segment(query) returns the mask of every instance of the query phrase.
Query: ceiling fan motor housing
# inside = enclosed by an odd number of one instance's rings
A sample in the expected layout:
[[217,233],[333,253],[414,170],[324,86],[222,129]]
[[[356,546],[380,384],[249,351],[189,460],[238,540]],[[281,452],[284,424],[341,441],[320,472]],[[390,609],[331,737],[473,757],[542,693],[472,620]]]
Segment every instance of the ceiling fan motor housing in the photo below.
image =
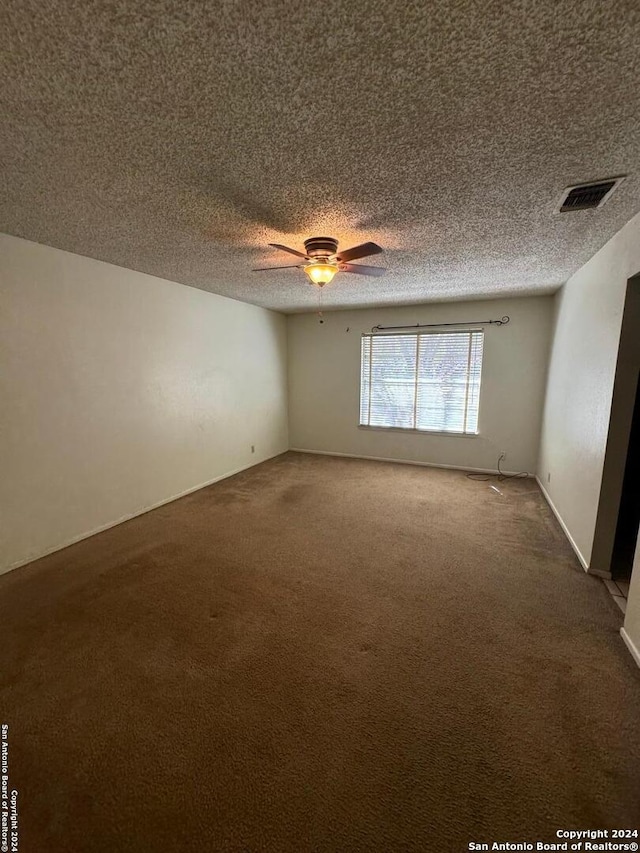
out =
[[277,270],[289,268],[301,268],[308,277],[312,284],[321,287],[331,282],[338,271],[369,276],[379,276],[384,274],[385,269],[378,266],[369,266],[350,262],[371,255],[382,253],[383,249],[375,243],[369,241],[342,251],[338,254],[338,242],[335,238],[327,237],[313,237],[304,241],[305,253],[278,243],[269,243],[270,247],[296,256],[304,261],[286,266],[274,266],[257,269],[253,271]]
[[327,237],[313,237],[304,241],[306,253],[310,258],[327,258],[337,253],[338,242],[336,239]]

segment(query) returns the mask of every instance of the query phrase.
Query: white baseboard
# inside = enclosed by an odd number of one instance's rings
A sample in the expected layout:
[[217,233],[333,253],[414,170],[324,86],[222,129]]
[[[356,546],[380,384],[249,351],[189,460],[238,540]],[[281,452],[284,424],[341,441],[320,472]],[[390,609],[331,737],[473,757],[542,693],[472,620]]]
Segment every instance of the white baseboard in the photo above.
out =
[[0,569],[0,575],[21,567],[72,545],[83,540],[172,502],[213,484],[285,453],[286,451],[279,452],[220,475],[185,490],[177,494],[125,515],[113,521],[76,536],[60,544],[9,565]]
[[[322,455],[394,463],[442,469],[457,470],[473,473],[497,474],[496,469],[480,468],[473,468],[461,466],[443,464],[384,457],[328,451],[297,448],[292,447],[289,451],[317,455]],[[502,471],[507,475],[514,475],[522,472],[508,471]]]
[[640,668],[640,651],[634,643],[629,635],[623,626],[620,630],[620,634],[636,663]]
[[585,571],[600,576],[610,577],[609,572],[602,576],[600,573],[590,572],[588,562],[582,554],[554,503],[538,477],[536,476],[536,481],[546,501],[559,523]]

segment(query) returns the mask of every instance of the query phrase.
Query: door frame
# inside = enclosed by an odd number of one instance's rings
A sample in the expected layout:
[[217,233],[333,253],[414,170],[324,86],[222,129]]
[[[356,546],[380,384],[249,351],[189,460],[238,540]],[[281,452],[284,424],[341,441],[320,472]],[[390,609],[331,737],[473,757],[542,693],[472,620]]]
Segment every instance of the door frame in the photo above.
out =
[[611,566],[629,445],[629,441],[640,372],[640,272],[627,280],[608,431],[589,572],[605,578],[611,578]]

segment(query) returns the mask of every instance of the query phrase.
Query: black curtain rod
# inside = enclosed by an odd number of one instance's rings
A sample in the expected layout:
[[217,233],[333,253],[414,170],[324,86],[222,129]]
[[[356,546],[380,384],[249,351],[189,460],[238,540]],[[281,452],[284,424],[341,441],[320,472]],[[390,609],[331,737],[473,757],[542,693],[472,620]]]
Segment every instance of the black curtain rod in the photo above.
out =
[[501,318],[502,319],[481,321],[469,322],[438,323],[430,324],[418,324],[399,326],[383,326],[379,325],[372,327],[371,332],[393,330],[412,329],[421,328],[461,326],[494,325],[500,326],[510,323],[510,317],[506,315]]

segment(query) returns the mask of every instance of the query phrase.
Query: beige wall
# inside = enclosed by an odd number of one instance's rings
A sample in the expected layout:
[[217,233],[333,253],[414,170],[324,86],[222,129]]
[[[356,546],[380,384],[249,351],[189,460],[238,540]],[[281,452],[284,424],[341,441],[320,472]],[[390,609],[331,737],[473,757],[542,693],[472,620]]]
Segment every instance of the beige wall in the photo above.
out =
[[[553,297],[538,297],[503,300],[432,304],[415,307],[373,309],[324,313],[325,324],[320,326],[316,313],[288,316],[290,415],[290,446],[294,448],[471,468],[494,469],[500,452],[506,451],[505,470],[535,470],[551,328]],[[503,327],[486,326],[478,438],[358,428],[361,333],[370,331],[372,326],[422,323],[463,322],[499,318],[506,314],[512,321]]]
[[[640,215],[637,215],[567,282],[557,297],[555,327],[543,423],[538,473],[556,509],[585,564],[590,565],[599,506],[620,337],[627,280],[640,271]],[[637,656],[640,644],[640,556],[637,552],[625,623],[625,639]],[[551,482],[546,482],[547,472],[551,472]]]
[[0,512],[0,570],[11,568],[205,483],[287,450],[286,321],[281,315],[185,286],[0,234]]
[[630,222],[569,280],[556,297],[555,325],[542,430],[538,475],[586,566],[590,565],[602,478],[625,296],[628,278],[640,271],[640,215]]

